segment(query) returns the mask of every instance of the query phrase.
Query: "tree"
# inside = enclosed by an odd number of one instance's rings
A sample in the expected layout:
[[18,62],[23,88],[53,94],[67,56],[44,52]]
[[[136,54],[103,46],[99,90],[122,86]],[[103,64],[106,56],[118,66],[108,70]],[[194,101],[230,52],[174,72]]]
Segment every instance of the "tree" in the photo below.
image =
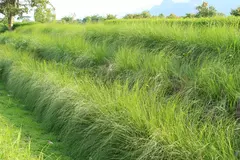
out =
[[109,20],[117,19],[116,15],[108,14],[107,15],[106,19]]
[[133,19],[138,19],[142,18],[142,15],[140,14],[133,14]]
[[86,16],[88,17],[83,18],[82,22],[83,20],[83,23],[87,23],[91,22],[91,16]]
[[123,17],[125,19],[136,19],[147,18],[151,18],[152,17],[149,11],[143,11],[142,13],[138,14],[128,14]]
[[216,16],[223,17],[227,16],[223,13],[219,12],[218,12]]
[[232,9],[230,14],[234,16],[240,16],[240,7],[238,7],[238,8],[234,10],[235,9]]
[[98,15],[95,15],[91,16],[91,22],[97,23],[96,22],[104,21],[106,19],[103,17]]
[[83,23],[83,20],[81,19],[76,19],[76,22],[79,23]]
[[36,7],[37,8],[43,5],[50,4],[49,0],[14,0],[0,0],[0,13],[7,17],[8,22],[8,26],[9,30],[12,30],[14,19],[15,16],[17,15],[22,16],[24,12],[25,13],[28,13],[29,9]]
[[178,18],[178,16],[172,13],[168,16],[166,17],[169,19],[174,19]]
[[43,5],[35,9],[34,16],[35,21],[38,22],[44,23],[48,22],[52,22],[56,20],[55,8],[54,7],[50,8],[46,5]]
[[77,22],[75,20],[76,18],[76,14],[74,13],[70,14],[69,16],[65,16],[61,18],[61,22],[66,23],[72,23]]
[[164,13],[163,15],[162,13],[157,16],[160,18],[165,18]]
[[128,14],[123,17],[125,19],[133,19],[134,17],[134,15],[132,14]]
[[61,17],[61,21],[65,23],[73,23],[74,19],[72,16],[66,16],[62,18]]
[[185,18],[193,18],[197,15],[191,13],[187,13],[184,17]]
[[212,17],[217,15],[217,11],[213,6],[209,6],[207,2],[203,2],[202,5],[196,7],[196,9],[198,12],[196,15],[196,17]]
[[143,11],[140,15],[141,18],[150,18],[151,16],[150,12],[148,11]]
[[2,17],[1,19],[0,17],[0,23],[7,24],[7,18],[6,17]]

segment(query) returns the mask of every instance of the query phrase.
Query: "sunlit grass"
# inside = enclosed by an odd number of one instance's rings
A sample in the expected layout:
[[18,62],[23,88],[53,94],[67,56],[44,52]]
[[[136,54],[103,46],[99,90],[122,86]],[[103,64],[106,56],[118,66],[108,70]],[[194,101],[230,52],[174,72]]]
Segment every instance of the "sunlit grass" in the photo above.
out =
[[15,130],[13,126],[9,126],[9,124],[4,120],[2,116],[0,116],[0,151],[1,149],[0,155],[0,159],[9,160],[15,159],[24,160],[35,160],[39,159],[39,160],[43,159],[41,157],[37,158],[35,158],[31,155],[30,144],[27,143],[24,145],[21,144],[21,130]]
[[159,159],[239,159],[239,129],[235,117],[236,104],[240,96],[239,53],[239,33],[236,28],[223,26],[203,27],[183,27],[179,25],[133,24],[128,26],[124,24],[114,25],[55,25],[39,25],[19,28],[14,32],[0,35],[0,42],[7,45],[1,47],[0,67],[7,87],[11,91],[26,104],[26,108],[32,111],[48,130],[58,133],[69,149],[69,153],[76,159],[136,159],[140,160]]
[[141,24],[139,23],[145,24],[149,24],[160,25],[164,24],[171,25],[176,25],[189,26],[200,27],[205,26],[209,27],[218,26],[216,27],[223,26],[228,26],[239,27],[240,18],[234,16],[230,16],[228,17],[212,17],[202,18],[180,18],[174,19],[162,18],[154,17],[156,18],[146,19],[124,19],[108,20],[103,23],[108,24],[124,24],[122,23],[129,24],[137,24],[135,23]]
[[24,107],[17,99],[13,98],[12,93],[7,92],[3,86],[1,81],[0,86],[0,152],[0,159],[7,160],[66,160],[70,158],[65,156],[64,157],[63,146],[59,141],[58,143],[56,136],[50,133],[46,133],[39,123],[36,122],[33,116],[30,111],[23,110]]

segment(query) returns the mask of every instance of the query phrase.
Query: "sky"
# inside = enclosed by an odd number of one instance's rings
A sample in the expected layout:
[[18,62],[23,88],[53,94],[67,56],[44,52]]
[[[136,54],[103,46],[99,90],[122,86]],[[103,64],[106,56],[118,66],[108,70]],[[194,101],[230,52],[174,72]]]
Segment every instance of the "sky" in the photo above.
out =
[[[61,19],[62,17],[71,15],[76,14],[77,19],[78,18],[83,18],[87,16],[94,15],[96,14],[104,16],[107,14],[113,14],[118,16],[119,17],[123,16],[128,13],[133,13],[140,12],[144,10],[148,10],[152,8],[155,5],[160,5],[162,2],[162,0],[69,0],[65,1],[61,0],[50,0],[56,9],[57,19]],[[175,2],[187,2],[190,0],[172,0]]]
[[[99,14],[97,15],[105,16],[109,14],[117,15],[117,17],[121,17],[129,13],[139,13],[145,10],[150,10],[153,6],[161,4],[163,0],[66,0],[68,1],[62,0],[50,0],[51,4],[52,3],[56,10],[57,19],[60,19],[65,16],[72,16],[74,13],[76,16],[76,18],[85,18],[83,17]],[[173,2],[178,3],[185,3],[191,1],[197,1],[195,0],[172,0]],[[28,13],[32,18],[30,19],[33,19],[33,12]]]

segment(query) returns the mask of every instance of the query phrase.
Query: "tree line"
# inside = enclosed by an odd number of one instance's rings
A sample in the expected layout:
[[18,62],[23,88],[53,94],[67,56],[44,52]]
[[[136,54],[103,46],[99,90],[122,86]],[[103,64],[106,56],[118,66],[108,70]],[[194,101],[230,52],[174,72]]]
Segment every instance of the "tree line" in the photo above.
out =
[[[156,16],[152,15],[151,14],[149,11],[144,11],[140,13],[136,14],[127,14],[122,18],[125,19],[135,19],[154,18],[166,18],[170,19],[183,18],[193,18],[210,17],[222,16],[221,17],[227,16],[224,13],[218,12],[214,6],[208,6],[210,5],[206,2],[203,2],[202,4],[196,7],[196,13],[186,13],[186,15],[184,16],[178,16],[173,13],[170,13],[172,14],[166,16],[163,14],[162,13]],[[62,18],[61,21],[61,22],[72,23],[77,23],[100,22],[106,20],[118,19],[117,18],[117,17],[118,16],[109,14],[105,17],[97,15],[89,16],[88,16],[82,19],[76,19],[75,21],[74,17],[68,16]],[[230,15],[235,16],[240,16],[240,7],[231,10]]]
[[[51,4],[49,0],[26,0],[22,1],[18,0],[0,0],[0,14],[4,15],[4,19],[7,23],[10,31],[12,28],[15,15],[16,16],[23,19],[24,17],[24,13],[28,13],[28,12],[33,10],[34,12],[34,18],[36,22],[40,22],[43,23],[56,21],[56,17],[55,10],[54,6]],[[196,9],[197,13],[193,14],[194,13],[188,13],[184,16],[180,17],[176,15],[173,13],[169,15],[165,16],[164,14],[160,14],[156,16],[151,15],[149,11],[143,11],[142,13],[136,14],[127,14],[122,18],[125,19],[132,19],[155,18],[167,18],[171,19],[178,18],[197,18],[206,17],[225,16],[223,13],[219,13],[215,8],[214,6],[209,6],[208,2],[203,2],[202,4],[196,7]],[[92,22],[90,23],[100,22],[106,20],[110,20],[117,19],[116,15],[109,14],[105,17],[97,15],[89,16],[88,16],[82,19],[77,19],[76,20],[75,15],[67,16],[63,17],[60,21],[60,22],[65,23],[87,23]],[[230,14],[233,16],[240,16],[240,7],[239,7],[235,9],[232,9]]]

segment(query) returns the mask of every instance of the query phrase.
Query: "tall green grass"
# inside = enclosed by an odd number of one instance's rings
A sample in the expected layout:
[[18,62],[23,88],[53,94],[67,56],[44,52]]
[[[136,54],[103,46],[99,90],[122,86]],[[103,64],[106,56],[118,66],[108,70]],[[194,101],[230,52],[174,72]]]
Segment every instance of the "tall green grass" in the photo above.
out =
[[[29,55],[12,50],[7,47],[2,46],[0,65],[2,69],[2,74],[9,90],[24,101],[28,108],[34,112],[40,121],[42,121],[49,130],[58,133],[60,138],[64,141],[69,148],[69,153],[76,159],[196,159],[238,159],[239,145],[238,128],[233,116],[226,111],[228,109],[225,102],[227,95],[218,95],[218,89],[221,85],[227,89],[227,93],[233,93],[234,98],[238,92],[234,79],[238,76],[232,71],[232,83],[227,87],[225,86],[228,81],[229,73],[223,69],[221,63],[212,69],[212,64],[207,63],[193,73],[188,65],[180,66],[160,54],[156,62],[155,66],[159,65],[159,69],[156,68],[157,73],[155,84],[149,87],[150,84],[148,80],[140,84],[141,79],[135,79],[134,85],[129,84],[127,78],[124,84],[116,78],[113,83],[108,85],[86,73],[77,74],[69,65],[52,62],[40,62],[30,57]],[[125,66],[128,71],[141,67],[141,63],[135,62],[138,60],[130,57],[121,50],[116,56],[116,63],[121,71]],[[183,86],[172,91],[175,94],[169,94],[170,91],[166,84],[175,85],[176,82],[180,82]],[[204,93],[192,97],[190,96],[194,86],[201,90]],[[219,98],[221,103],[212,103],[210,98]],[[172,77],[171,73],[173,70],[181,77]],[[201,102],[202,98],[211,103],[207,104]],[[133,50],[131,54],[139,56],[138,52]],[[151,64],[145,64],[146,69],[151,68]],[[190,74],[196,74],[201,77],[195,77]],[[212,97],[212,93],[216,93],[216,97]],[[160,59],[164,63],[157,63]],[[217,76],[219,73],[226,76]],[[149,63],[153,63],[154,57]],[[197,83],[202,84],[197,87]]]
[[43,122],[48,130],[59,134],[59,139],[63,140],[69,149],[69,153],[76,159],[136,159],[140,160],[159,159],[239,159],[239,126],[236,121],[235,116],[236,105],[240,96],[239,53],[239,31],[234,27],[219,26],[207,27],[199,27],[163,24],[161,25],[140,23],[129,25],[122,24],[114,25],[41,25],[28,26],[18,28],[15,32],[0,34],[1,49],[0,66],[2,76],[9,90],[13,92],[15,96],[23,100],[29,110],[33,111],[39,120]]
[[239,67],[238,62],[240,60],[239,53],[239,40],[238,36],[239,32],[235,28],[217,27],[208,28],[204,27],[194,28],[191,27],[185,28],[174,26],[171,27],[166,25],[158,26],[150,24],[151,25],[135,25],[131,26],[119,25],[91,25],[87,26],[63,25],[37,25],[34,27],[24,27],[19,29],[12,33],[6,33],[0,36],[0,42],[10,45],[18,49],[28,50],[41,58],[74,65],[82,72],[86,72],[93,75],[97,78],[100,78],[107,83],[119,80],[123,83],[127,80],[130,85],[134,85],[137,80],[140,84],[149,83],[151,89],[160,85],[166,89],[168,94],[180,93],[193,99],[198,98],[203,104],[213,106],[224,103],[224,107],[229,113],[233,113],[235,109],[235,105],[239,96],[239,78],[237,71]]
[[[157,51],[165,49],[176,52],[180,56],[190,56],[190,58],[194,57],[211,55],[216,56],[220,55],[224,58],[230,55],[236,58],[239,54],[239,48],[240,44],[239,39],[239,33],[237,29],[233,27],[210,27],[212,28],[200,27],[196,28],[190,27],[182,27],[178,25],[171,26],[167,25],[163,25],[159,26],[151,24],[135,24],[128,26],[123,24],[121,25],[103,25],[90,25],[84,26],[76,25],[35,25],[35,27],[25,27],[21,28],[14,33],[7,33],[0,36],[1,43],[14,43],[16,47],[29,48],[35,49],[41,53],[46,53],[48,56],[55,55],[55,51],[60,57],[65,57],[65,55],[71,55],[78,56],[81,54],[88,56],[98,49],[90,49],[97,45],[97,48],[101,47],[108,52],[113,52],[121,47],[125,46],[146,49],[152,51]],[[96,56],[103,52],[100,48],[100,53],[94,54]],[[51,50],[49,54],[47,48]]]
[[216,27],[227,26],[236,27],[238,28],[240,24],[240,19],[237,17],[232,16],[230,17],[219,17],[201,18],[182,18],[174,19],[160,18],[142,19],[124,19],[108,20],[103,23],[108,24],[132,24],[136,23],[141,24],[141,23],[145,24],[164,25],[162,24],[173,25],[190,26],[201,27],[205,26],[210,27]]
[[[21,130],[17,131],[11,126],[9,126],[5,120],[0,115],[0,124],[1,122],[0,129],[0,150],[1,150],[0,154],[0,158],[6,160],[16,159],[23,160],[35,160],[39,158],[34,158],[31,154],[30,147],[30,143],[29,145],[27,144],[23,147],[21,143]],[[40,157],[39,160],[41,159]]]
[[[11,123],[8,118],[7,119],[1,111],[0,118],[0,159],[5,160],[42,160],[47,159],[44,153],[39,151],[40,152],[35,153],[32,149],[32,147],[35,142],[31,142],[30,144],[30,140],[29,136],[27,140],[22,130],[22,128],[16,126]],[[6,96],[4,90],[3,92],[1,87],[0,104],[1,110],[3,109],[1,108],[13,107],[14,103],[12,99]],[[17,113],[11,113],[14,114],[19,114]]]

